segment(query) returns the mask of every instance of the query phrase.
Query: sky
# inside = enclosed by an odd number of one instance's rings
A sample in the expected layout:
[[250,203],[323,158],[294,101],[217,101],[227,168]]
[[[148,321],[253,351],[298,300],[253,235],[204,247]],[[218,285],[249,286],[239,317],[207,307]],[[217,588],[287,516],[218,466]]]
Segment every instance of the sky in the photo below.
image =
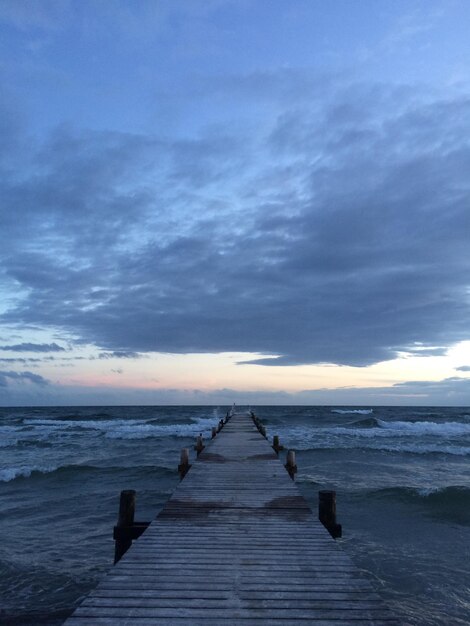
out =
[[465,0],[328,0],[0,0],[0,405],[195,404],[470,405],[470,4]]

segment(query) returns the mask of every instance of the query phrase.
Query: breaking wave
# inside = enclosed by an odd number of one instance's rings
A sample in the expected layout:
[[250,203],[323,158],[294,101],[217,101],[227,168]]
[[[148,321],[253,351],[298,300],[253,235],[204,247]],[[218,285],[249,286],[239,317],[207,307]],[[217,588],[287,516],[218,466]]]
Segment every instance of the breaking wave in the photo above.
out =
[[[96,472],[110,474],[124,471],[129,472],[131,468],[126,468],[119,466],[99,466],[83,464],[66,464],[64,465],[51,465],[23,466],[11,467],[0,470],[0,482],[10,482],[19,479],[27,479],[37,477],[48,474],[54,474],[63,475],[69,477],[73,474],[91,473]],[[145,473],[152,472],[157,472],[161,474],[173,475],[176,471],[160,465],[143,465],[132,467],[132,472],[141,471]]]
[[363,419],[338,426],[319,427],[315,428],[302,426],[286,427],[278,432],[289,445],[300,450],[365,449],[418,454],[448,454],[458,456],[465,456],[470,455],[470,424],[451,421],[440,423],[428,421],[386,421],[373,417]]
[[62,466],[52,465],[50,466],[28,467],[29,466],[13,467],[7,468],[0,470],[0,482],[9,482],[18,478],[29,478],[34,475],[46,474],[51,473],[69,466]]
[[140,439],[170,437],[192,437],[197,435],[201,432],[207,434],[215,424],[214,417],[202,417],[198,418],[190,418],[186,421],[181,423],[162,423],[153,419],[104,419],[94,420],[30,419],[24,420],[23,425],[26,429],[21,432],[27,432],[30,440],[33,432],[39,441],[51,436],[74,437],[82,433],[88,436],[98,437],[103,436],[110,439]]
[[332,409],[331,411],[332,413],[343,414],[355,414],[366,415],[374,413],[373,409]]
[[347,424],[345,426],[351,427],[362,428],[376,428],[380,427],[380,420],[377,419],[373,417],[369,418],[367,418],[360,420],[354,421]]
[[[372,429],[380,429],[387,432],[381,433],[374,433],[378,436],[395,436],[436,435],[450,437],[455,436],[470,435],[470,423],[454,422],[446,422],[440,423],[429,421],[385,421],[373,417],[351,422],[330,430],[340,433],[342,429],[346,428],[350,429],[355,428],[363,429],[367,428]],[[372,436],[365,433],[361,436]]]
[[413,435],[424,435],[428,434],[432,435],[453,436],[470,435],[470,424],[458,422],[447,422],[439,423],[428,421],[421,421],[411,422],[401,421],[389,422],[378,420],[379,427],[388,431],[398,432],[402,436],[409,433]]

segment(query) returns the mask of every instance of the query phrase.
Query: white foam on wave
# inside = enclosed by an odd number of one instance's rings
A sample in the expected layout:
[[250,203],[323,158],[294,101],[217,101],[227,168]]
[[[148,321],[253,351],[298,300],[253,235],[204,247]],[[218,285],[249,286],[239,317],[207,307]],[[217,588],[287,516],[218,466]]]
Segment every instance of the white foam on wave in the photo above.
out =
[[146,423],[142,424],[130,424],[120,425],[104,434],[106,438],[115,439],[142,439],[156,437],[166,437],[170,436],[181,437],[197,436],[200,432],[205,433],[211,430],[211,427],[215,425],[213,418],[197,418],[192,423],[180,424],[150,424]]
[[428,444],[410,443],[370,440],[340,441],[315,441],[299,443],[295,447],[299,450],[326,450],[349,449],[351,450],[358,449],[402,453],[408,453],[424,455],[429,454],[444,454],[456,456],[470,456],[470,446],[460,446],[441,444]]
[[382,420],[377,420],[377,426],[373,426],[369,428],[356,428],[349,426],[335,426],[317,428],[293,427],[286,427],[285,434],[288,438],[293,437],[300,440],[313,440],[319,436],[331,436],[335,437],[344,436],[348,438],[358,438],[362,439],[412,437],[429,436],[453,438],[470,435],[470,424],[458,422],[446,422],[442,423],[430,422],[407,422],[403,421],[389,422]]
[[409,444],[397,443],[396,445],[390,444],[377,444],[373,443],[368,447],[372,449],[393,452],[404,452],[418,454],[428,454],[432,453],[441,454],[445,454],[457,456],[466,456],[470,455],[470,446],[458,446],[439,444]]
[[435,435],[451,437],[455,436],[470,435],[470,424],[458,422],[446,422],[440,423],[427,421],[409,422],[403,421],[387,422],[382,420],[378,420],[380,428],[389,431],[396,432],[400,435]]
[[446,488],[444,487],[437,487],[434,486],[430,487],[416,488],[415,490],[418,495],[423,497],[427,497],[431,495],[436,493],[440,493],[444,492]]
[[391,452],[406,452],[419,454],[440,453],[461,456],[465,456],[470,454],[469,438],[463,436],[470,434],[469,425],[456,422],[448,422],[441,424],[430,422],[383,422],[378,420],[379,426],[368,428],[334,427],[311,428],[300,426],[278,428],[278,433],[285,445],[301,450],[336,449],[362,449],[381,450]]
[[20,477],[29,478],[33,472],[36,472],[44,474],[50,473],[55,471],[62,466],[52,465],[50,466],[46,466],[32,467],[26,466],[3,468],[5,469],[0,470],[0,482],[9,482],[16,479]]
[[374,413],[373,409],[332,409],[331,411],[332,413],[343,414],[351,414],[368,415]]
[[22,424],[33,426],[40,429],[46,427],[54,429],[68,429],[80,427],[85,429],[105,431],[122,425],[137,424],[146,424],[148,420],[128,420],[122,419],[100,420],[70,420],[48,419],[26,419]]
[[[33,426],[35,430],[34,434],[42,438],[52,435],[57,436],[58,434],[71,435],[71,430],[79,428],[87,431],[87,436],[98,436],[102,435],[110,439],[143,439],[155,437],[166,437],[171,436],[182,437],[195,436],[201,432],[210,431],[211,427],[215,425],[215,417],[201,417],[192,419],[191,423],[155,424],[153,418],[145,419],[126,419],[92,420],[28,419],[23,421],[23,425]],[[75,431],[72,436],[77,436]]]

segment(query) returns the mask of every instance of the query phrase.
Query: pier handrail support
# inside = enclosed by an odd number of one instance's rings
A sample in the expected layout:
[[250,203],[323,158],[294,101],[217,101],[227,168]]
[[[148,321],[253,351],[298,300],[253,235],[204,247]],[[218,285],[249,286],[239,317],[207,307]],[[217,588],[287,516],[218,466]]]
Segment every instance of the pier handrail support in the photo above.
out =
[[119,510],[117,523],[113,530],[113,537],[115,541],[115,548],[114,565],[118,562],[131,546],[133,540],[138,539],[150,524],[150,522],[134,522],[135,512],[136,494],[135,490],[122,490],[120,496]]
[[320,521],[334,539],[342,537],[342,528],[341,524],[338,524],[336,520],[336,491],[322,490],[319,493],[319,507],[318,516]]

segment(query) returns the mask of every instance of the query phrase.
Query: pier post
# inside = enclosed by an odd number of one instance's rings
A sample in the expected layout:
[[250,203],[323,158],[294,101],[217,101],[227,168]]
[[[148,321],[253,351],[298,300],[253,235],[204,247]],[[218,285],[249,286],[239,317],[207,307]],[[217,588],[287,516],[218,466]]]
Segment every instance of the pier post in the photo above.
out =
[[320,521],[334,539],[342,537],[342,526],[336,522],[336,491],[331,491],[323,490],[319,492],[319,519]]
[[212,427],[211,437],[212,439],[216,437],[217,432],[217,428],[216,427]]
[[197,453],[197,456],[200,456],[199,455],[205,447],[204,445],[202,433],[200,433],[196,440],[196,444],[194,447]]
[[188,448],[184,448],[181,450],[180,459],[180,463],[178,466],[178,471],[180,475],[180,479],[183,480],[183,479],[189,470],[191,466],[189,463],[189,452]]
[[293,481],[294,480],[295,474],[296,472],[297,474],[297,468],[295,456],[295,451],[293,450],[288,450],[287,455],[287,457],[285,467],[289,474],[289,475]]
[[218,429],[217,429],[219,433],[221,431],[224,425],[224,421],[222,418],[220,421],[219,419]]
[[284,449],[284,446],[280,445],[280,440],[278,435],[274,435],[273,438],[273,443],[272,447],[276,453],[277,454],[282,450]]
[[[135,490],[123,490],[120,495],[119,513],[116,528],[130,527],[134,525],[135,507],[135,502],[136,494]],[[118,562],[125,553],[132,545],[132,539],[122,536],[115,539],[115,550],[114,565]]]

